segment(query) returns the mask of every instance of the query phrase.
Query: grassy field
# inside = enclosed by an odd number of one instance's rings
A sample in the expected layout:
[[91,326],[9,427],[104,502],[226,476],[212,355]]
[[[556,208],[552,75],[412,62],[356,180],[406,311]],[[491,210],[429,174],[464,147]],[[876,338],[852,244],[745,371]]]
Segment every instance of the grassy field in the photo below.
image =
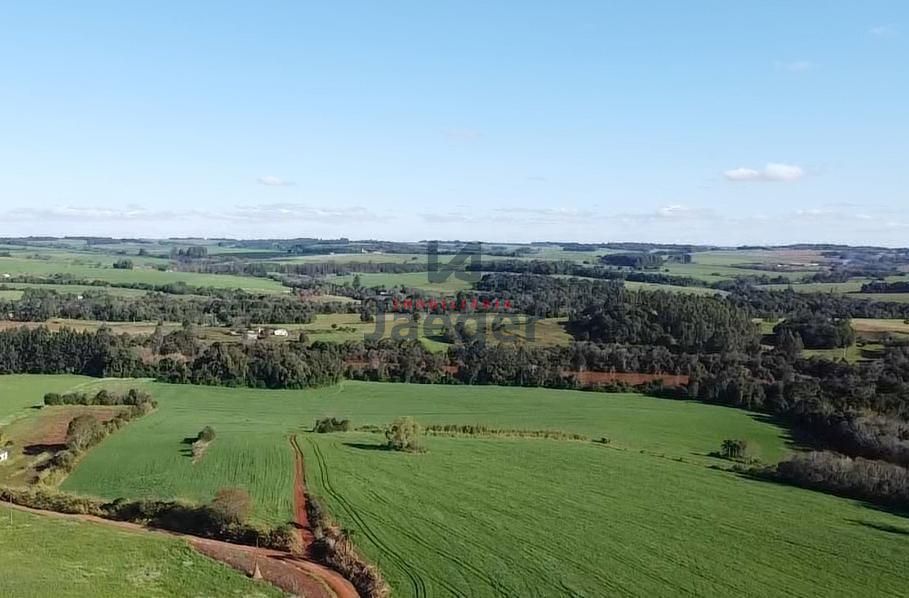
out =
[[26,513],[0,506],[0,558],[3,564],[0,579],[0,595],[13,597],[46,596],[65,597],[182,596],[282,596],[281,592],[266,584],[253,581],[237,572],[198,554],[181,540],[160,535],[140,534],[108,528],[99,524],[79,522]]
[[[224,484],[247,487],[255,499],[257,520],[280,522],[290,518],[294,459],[288,435],[297,434],[304,449],[309,489],[324,499],[333,515],[352,532],[356,543],[380,566],[399,596],[695,595],[899,595],[909,582],[909,571],[895,565],[909,558],[907,520],[848,501],[809,491],[748,480],[709,466],[729,464],[708,455],[726,438],[742,438],[757,446],[763,461],[774,462],[787,453],[786,432],[761,417],[730,408],[632,395],[521,388],[437,386],[348,382],[336,387],[301,391],[274,391],[147,383],[159,404],[158,410],[111,436],[90,452],[63,485],[65,490],[107,497],[153,497],[207,500]],[[360,433],[317,435],[306,432],[316,417],[350,417],[355,425],[382,425],[403,414],[425,423],[479,423],[499,427],[558,430],[612,439],[607,446],[585,441],[428,437],[426,454],[400,454],[381,450],[379,435]],[[0,376],[0,397],[15,386],[39,396],[51,385],[77,385],[85,391],[112,383],[77,377]],[[211,424],[218,434],[203,459],[194,466],[182,440]]]
[[[415,330],[416,337],[430,350],[439,351],[447,350],[450,345],[441,340],[445,322],[455,323],[458,319],[456,315],[449,320],[434,320],[425,316],[423,320],[413,328],[412,320],[407,314],[388,314],[377,315],[377,322],[361,322],[359,314],[319,314],[313,323],[298,325],[283,325],[289,330],[304,330],[309,341],[343,342],[363,340],[364,336],[380,332],[384,338],[401,338],[411,334],[411,330]],[[504,326],[502,339],[508,341],[519,341],[547,346],[569,344],[571,337],[564,329],[564,320],[552,318],[546,319],[535,319],[532,327],[527,325],[527,317],[519,315],[501,320]],[[465,324],[469,331],[474,332],[479,324],[485,324],[488,335],[489,342],[497,342],[491,331],[495,316],[491,316],[485,320],[466,317]]]
[[[537,389],[438,386],[345,382],[342,386],[308,391],[269,391],[155,384],[149,387],[161,406],[155,413],[134,422],[89,453],[63,485],[63,489],[109,497],[180,497],[195,500],[209,500],[217,489],[227,483],[248,487],[256,500],[256,514],[265,521],[284,521],[290,514],[292,459],[287,434],[309,429],[316,417],[351,417],[356,425],[382,425],[401,415],[411,415],[425,423],[481,423],[502,427],[562,430],[595,436],[609,436],[617,446],[678,455],[702,461],[727,436],[750,438],[767,460],[778,459],[784,451],[782,431],[740,411],[691,403],[660,400],[634,395],[616,395]],[[194,436],[204,425],[212,425],[218,434],[202,461],[194,465],[186,453],[184,438]],[[33,377],[34,383],[39,386],[43,377]]]
[[153,268],[117,269],[92,263],[84,263],[59,259],[30,259],[10,257],[0,257],[0,275],[5,274],[15,275],[24,274],[43,276],[60,273],[64,273],[80,279],[106,281],[114,284],[135,283],[163,284],[181,282],[196,286],[209,286],[221,288],[238,288],[254,292],[284,293],[290,290],[273,280],[269,279],[230,275],[159,271]]
[[345,527],[352,530],[360,548],[381,567],[398,596],[619,596],[805,596],[904,595],[909,573],[897,564],[909,558],[906,520],[821,494],[738,478],[730,473],[707,469],[703,464],[635,450],[564,441],[428,438],[426,454],[410,455],[378,450],[376,436],[308,435],[304,442],[309,484]]

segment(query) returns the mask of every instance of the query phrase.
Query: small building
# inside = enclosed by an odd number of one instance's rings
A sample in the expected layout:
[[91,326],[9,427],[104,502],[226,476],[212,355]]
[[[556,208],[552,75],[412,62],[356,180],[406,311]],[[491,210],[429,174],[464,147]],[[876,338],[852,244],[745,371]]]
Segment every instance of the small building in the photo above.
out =
[[273,330],[273,335],[276,336],[287,337],[289,333],[287,329],[280,328]]
[[249,330],[245,332],[245,338],[248,340],[257,340],[259,335],[259,333],[255,331],[251,330]]
[[0,462],[8,461],[9,457],[9,453],[7,449],[0,449]]

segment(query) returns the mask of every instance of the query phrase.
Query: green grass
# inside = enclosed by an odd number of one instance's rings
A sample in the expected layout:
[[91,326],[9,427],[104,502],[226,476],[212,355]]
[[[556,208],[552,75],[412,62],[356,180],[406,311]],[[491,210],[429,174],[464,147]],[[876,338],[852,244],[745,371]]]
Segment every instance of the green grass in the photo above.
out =
[[546,596],[563,595],[586,596],[813,596],[902,595],[909,582],[909,571],[898,564],[909,560],[909,522],[827,495],[740,478],[687,459],[681,462],[654,453],[575,442],[452,438],[428,438],[426,454],[410,455],[370,449],[379,441],[373,435],[307,435],[304,442],[309,485],[380,568],[398,596]]
[[32,259],[0,257],[0,274],[8,273],[12,275],[27,274],[42,276],[60,273],[64,273],[80,279],[107,281],[114,284],[140,283],[161,284],[180,282],[196,286],[209,286],[221,288],[238,288],[255,292],[283,293],[289,290],[273,280],[269,279],[229,275],[186,272],[168,272],[150,268],[137,268],[130,270],[120,270],[92,263],[80,263],[58,259]]
[[26,415],[32,406],[43,404],[43,395],[48,392],[62,392],[88,379],[80,376],[69,376],[65,375],[53,376],[0,375],[0,426],[8,423],[14,419]]
[[267,584],[253,581],[233,570],[195,552],[181,540],[160,535],[142,534],[113,529],[99,524],[60,519],[18,511],[0,505],[0,559],[3,563],[0,578],[0,595],[24,597],[31,596],[79,597],[164,596],[282,596],[281,592]]
[[[336,387],[299,391],[275,391],[147,383],[160,406],[157,411],[128,425],[86,455],[62,489],[105,497],[151,497],[208,500],[221,485],[247,486],[256,501],[256,519],[283,522],[291,516],[293,456],[287,436],[298,433],[305,454],[309,489],[321,498],[369,558],[378,563],[399,596],[444,596],[587,595],[898,595],[909,582],[909,572],[895,565],[909,558],[907,521],[854,502],[804,490],[744,479],[709,466],[728,463],[709,456],[725,438],[744,438],[757,447],[764,462],[780,460],[788,451],[785,431],[750,413],[723,407],[629,395],[524,388],[439,386],[348,382]],[[407,414],[424,423],[477,423],[500,428],[550,429],[612,439],[607,447],[584,441],[426,437],[427,454],[403,454],[377,450],[381,436],[362,433],[315,435],[305,431],[318,416],[350,417],[355,425],[382,424]],[[180,441],[211,424],[218,434],[201,462],[193,465]],[[0,396],[4,396],[9,381],[43,390],[58,376],[13,376],[0,378]],[[111,382],[66,376],[62,382],[90,390]]]
[[22,298],[23,290],[5,289],[0,289],[0,300],[12,301],[16,301]]
[[[783,455],[783,431],[760,422],[746,413],[726,408],[654,399],[635,395],[613,395],[567,391],[494,387],[465,387],[345,382],[342,386],[306,391],[274,391],[154,384],[148,387],[159,402],[159,409],[113,435],[88,454],[63,485],[63,489],[111,498],[124,497],[183,498],[207,502],[222,485],[247,486],[255,500],[258,518],[276,523],[287,520],[291,511],[292,458],[287,435],[310,428],[316,417],[350,417],[356,425],[384,425],[400,415],[410,415],[425,423],[480,423],[500,427],[562,430],[594,436],[610,436],[618,445],[697,458],[717,448],[724,437],[744,437],[761,447],[762,456],[772,461]],[[201,461],[193,466],[182,440],[196,434],[205,425],[213,426],[218,435]]]

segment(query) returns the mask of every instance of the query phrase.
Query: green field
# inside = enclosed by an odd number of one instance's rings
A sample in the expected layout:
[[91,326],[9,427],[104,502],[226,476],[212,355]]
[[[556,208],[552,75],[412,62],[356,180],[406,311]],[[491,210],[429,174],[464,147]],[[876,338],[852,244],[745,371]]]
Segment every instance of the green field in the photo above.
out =
[[[301,325],[281,325],[291,331],[304,330],[309,341],[342,342],[363,340],[365,336],[381,333],[384,338],[404,338],[413,333],[431,351],[446,351],[450,345],[441,340],[445,322],[455,323],[459,320],[456,313],[448,320],[436,320],[424,315],[424,320],[415,326],[407,314],[386,313],[378,315],[375,322],[362,322],[358,314],[318,314],[314,322]],[[565,345],[571,341],[571,337],[564,329],[565,320],[552,318],[536,319],[532,328],[526,325],[527,316],[517,315],[511,318],[503,318],[504,331],[503,339],[507,341],[519,341],[546,346]],[[468,330],[474,333],[478,324],[484,324],[483,318],[466,317],[464,321]],[[491,316],[485,320],[489,343],[497,342],[490,329],[495,320]]]
[[137,267],[131,270],[122,270],[91,263],[58,259],[31,259],[8,257],[0,257],[0,274],[45,276],[53,274],[67,274],[79,279],[107,281],[113,284],[147,283],[152,284],[163,284],[181,282],[196,286],[209,286],[221,288],[238,288],[254,292],[282,293],[290,290],[271,279],[217,274],[207,274],[188,272],[160,271],[156,269]]
[[[160,404],[158,410],[111,436],[88,454],[61,487],[65,490],[106,497],[151,497],[207,500],[223,485],[248,487],[256,502],[256,519],[278,523],[291,518],[293,455],[288,436],[297,434],[304,450],[309,489],[321,498],[370,559],[378,563],[399,596],[628,595],[898,595],[909,581],[909,572],[891,564],[909,559],[905,519],[825,494],[744,479],[724,469],[729,463],[709,456],[725,438],[747,438],[765,462],[780,460],[788,450],[785,431],[748,412],[723,407],[629,395],[524,388],[441,386],[347,382],[337,387],[298,391],[275,391],[146,383]],[[305,431],[318,416],[350,417],[355,425],[383,424],[404,414],[424,423],[479,423],[498,427],[559,430],[612,440],[605,446],[586,441],[428,437],[426,454],[401,454],[380,450],[381,436],[364,433],[315,435]],[[47,387],[78,383],[84,391],[111,383],[78,377],[0,376],[0,397],[14,384],[38,397]],[[182,441],[208,424],[218,433],[201,462],[193,464]]]
[[909,571],[895,564],[909,560],[909,522],[826,495],[744,479],[706,467],[700,462],[625,448],[564,441],[429,438],[427,454],[410,455],[370,449],[378,443],[375,437],[337,434],[308,436],[304,445],[310,485],[344,526],[352,530],[359,545],[380,567],[399,596],[679,596],[900,596],[909,582]]
[[[401,415],[411,415],[426,423],[482,423],[503,427],[562,430],[612,438],[617,445],[699,459],[716,448],[726,435],[750,438],[770,461],[779,458],[783,451],[782,431],[737,410],[682,402],[672,402],[633,395],[610,395],[569,391],[491,387],[463,387],[345,382],[343,386],[307,391],[272,391],[152,384],[150,389],[160,405],[157,412],[134,422],[89,453],[63,485],[63,489],[108,497],[180,497],[200,501],[209,500],[225,482],[248,487],[256,500],[256,514],[262,519],[279,523],[290,516],[292,460],[287,434],[308,429],[318,416],[352,417],[355,425],[384,424]],[[202,461],[193,465],[182,439],[195,435],[204,425],[212,425],[218,434]]]
[[13,597],[66,596],[78,597],[165,596],[282,596],[281,592],[267,584],[253,581],[233,570],[198,554],[181,540],[160,535],[140,534],[115,529],[102,525],[27,513],[0,506],[0,595]]

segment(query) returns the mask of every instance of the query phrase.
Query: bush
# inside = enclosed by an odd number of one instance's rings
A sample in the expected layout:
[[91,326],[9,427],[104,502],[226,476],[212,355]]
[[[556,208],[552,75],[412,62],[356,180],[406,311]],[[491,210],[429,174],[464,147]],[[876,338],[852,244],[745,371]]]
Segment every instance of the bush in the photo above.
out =
[[769,476],[775,480],[811,489],[820,490],[847,497],[867,500],[886,505],[909,509],[909,468],[885,462],[859,458],[853,458],[830,452],[811,452],[806,454],[799,454],[786,461],[779,463],[774,470],[759,472]]
[[746,440],[736,439],[727,439],[722,442],[720,454],[723,458],[741,460],[747,459],[750,455],[749,445]]
[[238,488],[222,488],[216,494],[210,505],[213,515],[225,525],[242,524],[247,520],[252,509],[252,500],[248,493],[244,489]]
[[215,433],[214,429],[210,426],[206,426],[197,434],[197,441],[205,442],[209,442],[213,441],[215,437]]
[[68,425],[66,439],[66,445],[70,450],[79,452],[91,446],[103,438],[106,433],[105,427],[93,416],[88,414],[84,414],[73,418]]
[[319,433],[342,432],[347,432],[351,430],[351,423],[349,419],[339,420],[333,417],[331,418],[317,419],[313,428],[313,432]]
[[418,452],[424,450],[419,440],[422,433],[420,425],[411,417],[403,417],[397,419],[386,429],[385,433],[388,449],[399,451]]

